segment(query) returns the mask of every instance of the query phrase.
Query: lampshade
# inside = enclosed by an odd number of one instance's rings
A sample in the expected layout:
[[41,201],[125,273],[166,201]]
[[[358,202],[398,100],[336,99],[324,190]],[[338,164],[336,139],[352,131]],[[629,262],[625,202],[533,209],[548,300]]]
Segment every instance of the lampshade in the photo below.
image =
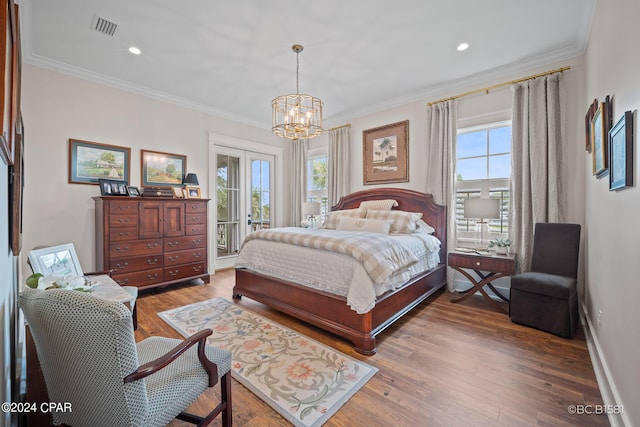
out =
[[188,173],[185,177],[183,181],[183,184],[192,185],[199,185],[199,182],[196,174],[194,173]]
[[302,208],[302,214],[305,216],[315,216],[320,215],[321,211],[321,203],[319,202],[304,202]]
[[464,204],[464,218],[487,219],[500,219],[500,199],[480,198],[473,198],[471,199],[465,199]]
[[309,95],[299,93],[299,54],[303,49],[303,45],[296,44],[291,47],[296,54],[296,94],[282,95],[272,100],[272,131],[275,135],[291,139],[309,139],[319,135],[323,132],[322,125],[322,110],[323,104],[320,99]]

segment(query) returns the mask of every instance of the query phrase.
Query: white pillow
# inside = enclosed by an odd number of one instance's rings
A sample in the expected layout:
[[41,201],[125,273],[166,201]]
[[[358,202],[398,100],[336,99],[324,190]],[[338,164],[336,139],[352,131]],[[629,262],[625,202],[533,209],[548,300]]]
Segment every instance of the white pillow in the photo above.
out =
[[416,231],[417,221],[421,218],[423,214],[419,212],[408,212],[396,210],[387,211],[367,209],[366,218],[369,219],[388,220],[389,219],[393,220],[390,231],[392,233],[412,233]]
[[389,234],[390,228],[394,220],[380,220],[359,218],[341,217],[336,230],[343,231],[358,231],[385,234]]
[[344,217],[357,218],[365,218],[366,210],[357,208],[359,209],[340,210],[329,212],[321,228],[326,229],[336,229],[340,218]]
[[421,219],[417,222],[416,227],[417,225],[417,231],[422,232],[429,234],[433,234],[436,230],[431,226]]
[[392,199],[387,199],[385,200],[379,200],[365,201],[361,202],[359,207],[362,209],[368,209],[379,210],[390,211],[393,207],[398,206],[397,201]]

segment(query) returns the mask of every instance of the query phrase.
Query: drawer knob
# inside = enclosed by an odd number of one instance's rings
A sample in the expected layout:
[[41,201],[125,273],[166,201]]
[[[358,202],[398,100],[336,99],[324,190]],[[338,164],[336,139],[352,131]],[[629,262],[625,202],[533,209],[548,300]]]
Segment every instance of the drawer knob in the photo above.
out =
[[154,258],[156,259],[148,259],[147,262],[150,266],[151,265],[156,264],[158,262],[158,258]]
[[148,243],[146,246],[149,248],[154,248],[158,247],[158,243]]
[[201,240],[199,239],[196,239],[192,240],[192,243],[195,244],[200,244],[201,242]]
[[171,261],[175,261],[179,259],[179,256],[175,256],[175,257],[170,256],[169,259]]
[[152,274],[148,274],[147,277],[150,280],[156,279],[158,276],[157,272],[156,274],[150,275]]
[[173,247],[178,245],[180,243],[176,241],[172,242],[171,241],[167,244],[169,244],[169,246]]
[[479,262],[480,261],[476,262],[476,266],[480,266],[482,264]]
[[122,236],[127,236],[131,234],[128,232],[120,232],[119,235]]
[[194,253],[191,255],[195,258],[200,258],[202,254],[200,253]]
[[126,210],[130,209],[130,206],[128,205],[118,205],[118,209],[122,210]]
[[123,247],[117,246],[116,249],[116,251],[121,252],[125,252],[129,250],[129,247]]
[[176,276],[178,274],[179,270],[175,270],[177,271],[169,271],[169,274],[172,276]]
[[124,262],[123,264],[119,263],[116,264],[116,267],[119,268],[124,268],[128,266],[129,265],[128,262]]

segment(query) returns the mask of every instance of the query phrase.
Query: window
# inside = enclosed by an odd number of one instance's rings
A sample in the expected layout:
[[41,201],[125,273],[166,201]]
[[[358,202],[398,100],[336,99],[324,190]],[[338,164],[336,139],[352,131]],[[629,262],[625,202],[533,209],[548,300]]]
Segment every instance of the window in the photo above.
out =
[[470,198],[496,198],[500,200],[501,211],[499,219],[490,219],[488,223],[492,238],[508,234],[509,184],[511,173],[511,122],[501,122],[468,128],[458,129],[456,148],[456,223],[459,240],[463,240],[474,237],[476,219],[464,219],[464,200]]
[[328,194],[327,189],[328,156],[325,154],[308,158],[307,164],[307,202],[321,202],[321,218],[323,219],[326,213],[329,210],[327,198]]

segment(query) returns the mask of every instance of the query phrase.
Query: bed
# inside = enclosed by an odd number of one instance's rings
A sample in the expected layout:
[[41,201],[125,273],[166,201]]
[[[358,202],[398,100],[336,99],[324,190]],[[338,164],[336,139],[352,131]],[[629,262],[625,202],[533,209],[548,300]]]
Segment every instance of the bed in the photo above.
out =
[[359,208],[361,201],[395,199],[399,205],[393,209],[411,212],[421,212],[423,220],[436,230],[432,234],[441,241],[438,265],[429,270],[415,275],[398,287],[377,297],[373,308],[364,313],[358,313],[348,306],[346,297],[306,286],[284,279],[257,272],[245,267],[236,267],[236,281],[232,296],[237,299],[245,296],[344,338],[353,343],[355,350],[363,355],[373,355],[376,351],[376,336],[395,321],[445,285],[446,281],[446,207],[435,204],[431,195],[410,190],[393,188],[377,188],[353,193],[342,198],[332,211]]

